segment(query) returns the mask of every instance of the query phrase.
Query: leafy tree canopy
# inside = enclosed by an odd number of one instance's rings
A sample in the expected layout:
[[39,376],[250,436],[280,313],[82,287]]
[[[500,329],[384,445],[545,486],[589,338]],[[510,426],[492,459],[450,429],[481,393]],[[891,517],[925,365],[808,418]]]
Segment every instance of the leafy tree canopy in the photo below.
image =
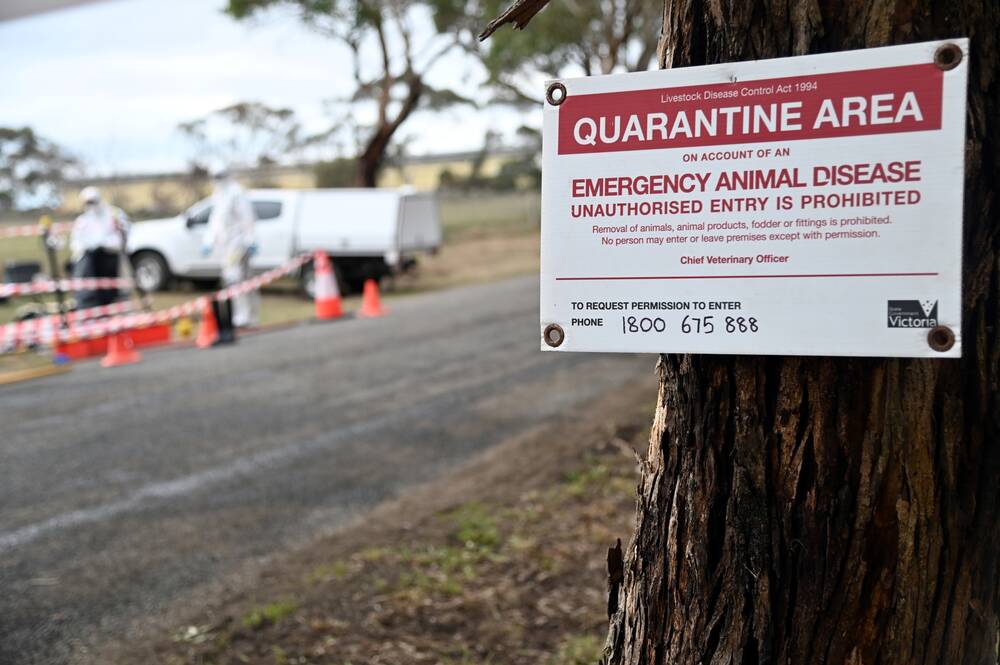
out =
[[433,8],[438,29],[442,31],[460,31],[465,47],[480,57],[489,74],[489,82],[498,92],[498,100],[517,103],[541,103],[540,79],[571,75],[589,75],[649,69],[653,64],[662,20],[662,6],[641,0],[579,0],[551,3],[534,17],[531,31],[500,30],[482,45],[477,38],[488,18],[500,14],[508,4],[509,0],[427,0]]
[[177,129],[194,147],[193,163],[200,164],[215,160],[229,166],[244,167],[272,164],[281,162],[301,148],[305,140],[302,136],[301,126],[294,112],[286,108],[273,108],[256,101],[244,101],[214,111],[204,117],[179,124]]
[[[227,12],[235,18],[243,20],[273,6],[294,10],[305,24],[347,46],[351,55],[350,65],[355,81],[354,91],[333,101],[346,108],[344,115],[336,124],[354,129],[358,139],[357,184],[374,186],[377,175],[401,126],[414,114],[422,110],[439,110],[454,103],[475,103],[453,89],[442,89],[431,85],[426,77],[443,56],[459,46],[456,33],[440,33],[434,30],[425,3],[408,0],[389,0],[383,3],[372,0],[228,0]],[[359,106],[371,112],[367,115],[359,114]],[[330,63],[342,67],[344,63]]]
[[12,128],[0,126],[0,210],[8,210],[22,206],[37,207],[52,205],[56,202],[59,184],[79,166],[79,162],[58,145],[38,135],[29,127]]

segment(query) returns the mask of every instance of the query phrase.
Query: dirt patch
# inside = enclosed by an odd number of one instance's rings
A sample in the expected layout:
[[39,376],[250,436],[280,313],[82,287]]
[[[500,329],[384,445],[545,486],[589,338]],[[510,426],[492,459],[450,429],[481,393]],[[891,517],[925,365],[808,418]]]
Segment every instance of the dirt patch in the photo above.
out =
[[91,654],[91,662],[240,663],[504,664],[559,665],[597,662],[606,629],[606,548],[631,535],[637,474],[635,450],[644,451],[656,393],[651,375],[588,405],[586,409],[495,448],[457,472],[380,507],[340,533],[270,563],[244,588],[197,606],[190,604],[164,613],[168,619],[128,645],[114,644]]
[[16,353],[0,354],[0,385],[46,376],[68,370],[68,367],[55,366],[50,355],[28,351],[21,351]]

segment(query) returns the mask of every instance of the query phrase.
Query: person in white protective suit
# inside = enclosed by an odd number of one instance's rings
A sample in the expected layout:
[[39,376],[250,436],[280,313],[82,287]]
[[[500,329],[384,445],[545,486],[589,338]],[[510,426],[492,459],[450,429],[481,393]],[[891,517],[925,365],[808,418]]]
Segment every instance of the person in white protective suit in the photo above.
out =
[[[70,241],[71,259],[73,263],[73,276],[79,278],[118,278],[122,253],[129,226],[129,219],[122,210],[105,202],[96,188],[87,186],[79,193],[84,206],[84,212],[76,218],[72,229]],[[77,305],[80,309],[113,303],[118,298],[119,289],[79,290],[77,297]]]
[[[205,240],[204,253],[215,253],[222,261],[222,278],[225,286],[231,286],[251,278],[250,260],[256,251],[255,232],[256,216],[251,202],[244,188],[224,169],[218,169],[212,173],[214,185],[211,210]],[[232,298],[232,311],[225,314],[227,319],[230,314],[234,327],[256,326],[259,322],[259,291],[255,290]]]

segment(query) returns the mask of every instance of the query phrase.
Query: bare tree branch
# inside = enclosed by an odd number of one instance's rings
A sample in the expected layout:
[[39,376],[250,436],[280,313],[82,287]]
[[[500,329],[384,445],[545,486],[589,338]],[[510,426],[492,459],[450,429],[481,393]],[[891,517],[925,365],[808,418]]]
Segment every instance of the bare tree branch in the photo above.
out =
[[[514,106],[537,107],[541,105],[543,101],[542,97],[536,97],[524,91],[520,88],[512,81],[506,78],[500,77],[492,82],[500,89],[501,95],[493,98],[494,103],[500,103],[509,104]],[[509,92],[509,96],[502,96],[503,91]]]
[[435,63],[454,48],[461,46],[460,40],[456,38],[456,39],[447,41],[444,46],[428,57],[427,59],[420,68],[421,73],[425,73],[432,68]]
[[549,0],[516,0],[514,4],[489,23],[478,37],[480,41],[487,39],[499,28],[508,23],[512,23],[515,29],[522,29],[529,23],[532,18],[548,4]]
[[404,47],[404,57],[407,71],[413,70],[413,56],[412,29],[407,16],[399,1],[389,3],[397,25]]
[[380,13],[378,18],[375,22],[375,26],[383,61],[384,75],[381,82],[381,93],[378,100],[378,125],[385,125],[387,121],[387,113],[389,104],[391,101],[391,91],[393,83],[393,77],[391,71],[391,62],[383,24]]

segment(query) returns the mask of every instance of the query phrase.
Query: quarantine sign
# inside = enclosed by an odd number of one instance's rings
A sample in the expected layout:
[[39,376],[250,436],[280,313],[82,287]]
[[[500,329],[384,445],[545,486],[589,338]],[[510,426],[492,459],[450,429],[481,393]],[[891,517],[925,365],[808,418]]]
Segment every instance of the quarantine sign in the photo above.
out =
[[550,82],[545,107],[542,199],[541,326],[542,349],[576,351],[939,357],[961,356],[961,250],[964,137],[968,42],[963,39],[842,53]]

